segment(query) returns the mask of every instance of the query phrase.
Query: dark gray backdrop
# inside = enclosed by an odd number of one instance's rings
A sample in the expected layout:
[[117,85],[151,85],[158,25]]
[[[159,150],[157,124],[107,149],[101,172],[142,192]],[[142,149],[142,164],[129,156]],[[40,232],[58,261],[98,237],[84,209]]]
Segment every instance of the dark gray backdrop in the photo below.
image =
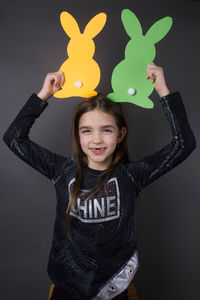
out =
[[[0,19],[1,41],[1,119],[1,136],[32,92],[38,92],[41,88],[46,73],[56,71],[67,57],[66,50],[68,39],[59,22],[59,13],[65,9],[76,18],[82,30],[91,18],[102,10],[109,16],[104,30],[95,38],[96,49],[95,58],[102,70],[101,82],[96,90],[106,93],[111,91],[110,79],[113,68],[123,57],[124,49],[128,39],[120,20],[120,13],[123,8],[128,8],[135,12],[142,24],[144,32],[157,20],[168,15],[173,18],[173,27],[166,37],[156,45],[157,53],[155,63],[164,67],[167,82],[171,91],[179,90],[182,94],[190,123],[197,139],[197,147],[199,139],[199,99],[200,7],[200,3],[196,1],[118,1],[69,1],[33,0],[29,1],[8,1],[1,4]],[[200,247],[199,238],[199,173],[199,151],[198,147],[190,157],[176,168],[145,189],[143,195],[137,200],[137,225],[140,268],[134,280],[141,300],[173,300],[200,299],[199,292],[200,265],[199,260]],[[6,300],[16,299],[47,300],[49,281],[46,269],[55,215],[55,192],[53,186],[47,179],[14,156],[1,141],[1,237],[0,298]],[[155,104],[155,110],[145,110],[128,103],[122,104],[127,114],[130,131],[129,139],[132,159],[138,159],[159,149],[170,141],[170,130],[159,103],[157,94],[154,92],[151,97]],[[48,107],[31,130],[31,139],[59,154],[70,155],[71,150],[70,137],[71,115],[78,99],[59,99],[51,98]]]

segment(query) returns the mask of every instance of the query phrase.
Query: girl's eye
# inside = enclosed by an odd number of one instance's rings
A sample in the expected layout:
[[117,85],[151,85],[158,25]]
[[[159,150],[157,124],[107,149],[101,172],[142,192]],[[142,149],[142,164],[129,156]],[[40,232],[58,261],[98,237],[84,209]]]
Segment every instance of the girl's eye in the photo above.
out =
[[82,133],[85,134],[89,133],[90,131],[88,128],[87,130],[83,130]]
[[104,129],[104,132],[109,133],[113,131],[110,129],[106,129],[108,128]]

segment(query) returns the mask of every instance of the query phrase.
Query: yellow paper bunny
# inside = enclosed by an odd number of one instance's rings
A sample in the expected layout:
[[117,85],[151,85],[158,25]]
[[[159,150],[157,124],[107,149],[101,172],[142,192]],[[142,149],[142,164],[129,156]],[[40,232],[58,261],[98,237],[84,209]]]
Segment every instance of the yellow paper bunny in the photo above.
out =
[[70,38],[70,40],[67,47],[67,51],[69,58],[61,65],[60,69],[64,74],[65,80],[61,90],[57,91],[54,95],[54,97],[59,98],[65,98],[74,96],[87,97],[95,96],[97,92],[93,90],[96,88],[99,83],[100,79],[100,69],[96,61],[92,58],[94,54],[95,50],[95,45],[93,39],[103,28],[106,22],[106,18],[107,18],[105,13],[100,13],[91,19],[85,28],[83,33],[81,33],[78,25],[74,17],[67,12],[63,11],[60,16],[61,24],[63,28],[66,33]]

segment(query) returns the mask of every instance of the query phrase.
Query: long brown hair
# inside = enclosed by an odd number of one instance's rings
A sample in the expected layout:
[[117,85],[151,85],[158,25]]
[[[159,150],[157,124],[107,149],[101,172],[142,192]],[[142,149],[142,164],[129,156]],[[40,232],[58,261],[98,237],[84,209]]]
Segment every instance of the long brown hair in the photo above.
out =
[[115,118],[117,127],[120,131],[124,127],[126,128],[127,132],[125,136],[121,142],[116,148],[113,154],[113,159],[108,169],[101,174],[98,179],[98,185],[89,193],[89,197],[98,192],[103,186],[106,187],[106,184],[113,170],[118,163],[122,160],[129,160],[128,141],[128,130],[126,120],[123,113],[120,103],[116,103],[107,98],[105,95],[99,93],[95,96],[80,101],[76,109],[73,120],[72,129],[72,146],[73,154],[76,160],[77,164],[77,169],[76,178],[71,195],[71,197],[66,216],[66,229],[68,237],[68,220],[72,209],[76,204],[77,198],[80,192],[82,181],[82,174],[83,168],[87,166],[87,157],[83,151],[80,145],[79,138],[79,121],[82,115],[87,112],[97,109],[103,112],[111,114]]

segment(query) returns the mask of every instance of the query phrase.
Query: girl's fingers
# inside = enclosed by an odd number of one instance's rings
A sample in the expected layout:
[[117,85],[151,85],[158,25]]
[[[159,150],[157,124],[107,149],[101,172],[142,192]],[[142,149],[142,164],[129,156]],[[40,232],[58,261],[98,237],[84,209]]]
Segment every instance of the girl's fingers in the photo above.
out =
[[54,74],[56,73],[51,73],[49,74],[48,75],[48,80],[49,80],[51,84],[55,85],[57,83],[58,79],[56,75]]
[[55,86],[56,88],[60,87],[62,83],[62,79],[61,72],[55,72],[57,73],[53,73],[49,74],[49,78],[51,82],[51,84]]
[[156,65],[153,63],[149,64],[147,64],[146,77],[147,78],[151,78],[152,71],[153,69]]
[[60,86],[60,80],[59,76],[56,76],[55,79],[55,86],[58,87]]
[[154,83],[158,76],[162,76],[163,72],[162,68],[158,66],[155,65],[155,63],[152,63],[147,65],[146,78],[148,78]]
[[62,72],[58,72],[60,71],[53,73],[52,74],[52,90],[54,94],[56,92],[61,88],[63,80],[62,77],[62,75],[63,77]]
[[149,67],[148,66],[150,65],[147,65],[146,76],[147,80],[149,77]]
[[146,77],[150,79],[152,83],[155,83],[155,89],[160,96],[164,95],[169,94],[169,90],[166,84],[163,68],[158,66],[153,63],[147,65]]
[[61,80],[61,87],[64,83],[64,76],[63,72],[59,71],[60,76]]
[[56,73],[55,76],[56,77],[55,84],[57,87],[61,87],[63,85],[64,81],[64,76],[63,72],[60,71]]

